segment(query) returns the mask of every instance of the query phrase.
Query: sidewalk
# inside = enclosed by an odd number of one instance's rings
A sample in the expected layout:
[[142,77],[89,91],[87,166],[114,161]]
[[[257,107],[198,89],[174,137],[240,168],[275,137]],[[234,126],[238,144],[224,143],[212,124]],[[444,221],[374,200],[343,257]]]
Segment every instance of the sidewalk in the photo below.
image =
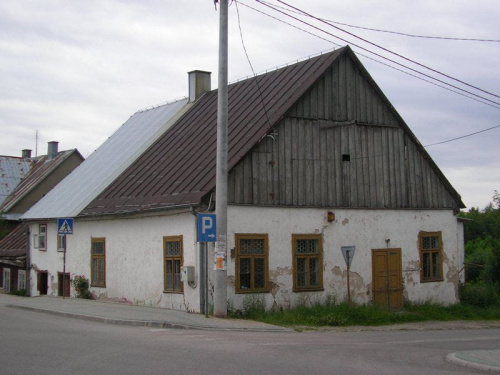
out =
[[29,310],[61,316],[119,325],[140,326],[163,328],[195,329],[206,330],[235,331],[272,332],[291,332],[292,330],[285,328],[248,320],[208,318],[200,314],[193,314],[182,311],[147,307],[126,305],[71,298],[50,297],[46,296],[36,297],[21,297],[4,294],[0,294],[0,306]]
[[500,350],[478,350],[474,351],[465,351],[453,353],[449,354],[446,358],[447,361],[464,366],[471,368],[476,369],[493,372],[500,372]]

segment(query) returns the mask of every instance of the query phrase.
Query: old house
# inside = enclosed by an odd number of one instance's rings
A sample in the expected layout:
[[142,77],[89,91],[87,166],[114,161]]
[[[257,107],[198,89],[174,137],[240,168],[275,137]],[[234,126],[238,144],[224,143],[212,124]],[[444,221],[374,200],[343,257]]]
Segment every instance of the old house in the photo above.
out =
[[[459,196],[348,46],[229,86],[228,297],[235,308],[241,307],[246,298],[260,296],[268,307],[287,307],[300,302],[321,300],[332,294],[343,299],[347,294],[347,269],[344,252],[350,250],[350,294],[356,302],[401,307],[403,300],[418,301],[430,299],[444,303],[456,303],[463,258],[462,226],[455,214],[464,206]],[[46,196],[25,215],[34,235],[44,226],[49,239],[57,238],[56,217],[75,216],[75,233],[67,239],[67,269],[69,273],[87,275],[96,298],[200,312],[203,304],[201,259],[205,250],[196,240],[196,212],[214,211],[217,103],[217,90],[208,90],[184,109],[156,139],[113,179],[109,178],[92,200],[72,211]],[[45,249],[31,248],[31,287],[34,293],[41,277],[52,280],[42,289],[49,294],[57,294],[57,275],[63,268],[56,247],[49,243]],[[181,279],[181,266],[191,266],[195,277],[187,283]],[[206,83],[209,75],[199,71],[199,80]],[[208,285],[211,294],[213,285],[210,266]],[[80,184],[90,177],[90,173],[80,175]],[[208,246],[209,259],[213,259],[213,246]]]
[[0,241],[0,286],[6,291],[13,289],[26,289],[26,262],[28,242],[26,235],[27,226],[18,221],[20,217],[83,161],[83,157],[76,149],[58,152],[58,142],[53,141],[48,143],[48,151],[47,155],[32,157],[31,150],[22,150],[22,157],[0,156],[0,219],[10,233]]

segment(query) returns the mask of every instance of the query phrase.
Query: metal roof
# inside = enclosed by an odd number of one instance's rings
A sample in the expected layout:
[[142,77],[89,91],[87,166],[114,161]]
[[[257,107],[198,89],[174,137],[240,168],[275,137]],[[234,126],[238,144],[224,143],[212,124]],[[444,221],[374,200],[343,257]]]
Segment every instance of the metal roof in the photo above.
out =
[[32,190],[55,170],[59,166],[75,152],[83,161],[83,158],[76,149],[63,151],[57,153],[56,157],[50,159],[46,156],[39,157],[27,174],[18,185],[14,191],[10,195],[0,206],[0,211],[3,213],[9,213],[9,210]]
[[18,157],[6,156],[0,156],[0,207],[4,202],[13,192],[21,181],[28,173],[36,161],[36,159],[27,159]]
[[28,228],[28,224],[20,224],[15,228],[4,238],[0,242],[0,258],[5,257],[16,257],[26,255],[27,242],[26,235],[26,231]]
[[127,121],[107,140],[79,166],[56,186],[43,198],[22,216],[22,219],[45,219],[61,217],[73,217],[77,215],[110,184],[162,134],[170,127],[186,108],[187,98],[179,101],[136,113]]
[[[201,97],[187,113],[183,116],[138,159],[81,212],[81,216],[139,212],[197,203],[215,187],[217,108],[217,89]],[[311,86],[348,48],[344,48],[239,82],[229,85],[228,169],[232,168],[262,139],[269,133],[271,129]]]

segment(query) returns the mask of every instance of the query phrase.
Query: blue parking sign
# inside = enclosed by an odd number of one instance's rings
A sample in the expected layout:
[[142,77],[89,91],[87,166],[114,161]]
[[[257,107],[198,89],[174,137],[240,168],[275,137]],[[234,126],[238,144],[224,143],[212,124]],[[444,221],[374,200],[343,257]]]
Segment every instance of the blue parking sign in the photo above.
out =
[[198,242],[216,242],[216,214],[198,214],[197,219],[197,232]]

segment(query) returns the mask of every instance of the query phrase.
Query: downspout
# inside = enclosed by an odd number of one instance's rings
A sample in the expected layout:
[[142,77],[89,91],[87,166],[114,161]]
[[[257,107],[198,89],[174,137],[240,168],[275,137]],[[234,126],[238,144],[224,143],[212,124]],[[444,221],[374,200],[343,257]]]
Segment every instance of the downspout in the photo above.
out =
[[30,258],[31,260],[30,253],[30,226],[28,225],[26,229],[26,242],[27,246],[26,251],[26,266],[25,264],[26,272],[26,296],[31,296],[31,285],[30,281],[31,277],[30,267],[31,269]]

